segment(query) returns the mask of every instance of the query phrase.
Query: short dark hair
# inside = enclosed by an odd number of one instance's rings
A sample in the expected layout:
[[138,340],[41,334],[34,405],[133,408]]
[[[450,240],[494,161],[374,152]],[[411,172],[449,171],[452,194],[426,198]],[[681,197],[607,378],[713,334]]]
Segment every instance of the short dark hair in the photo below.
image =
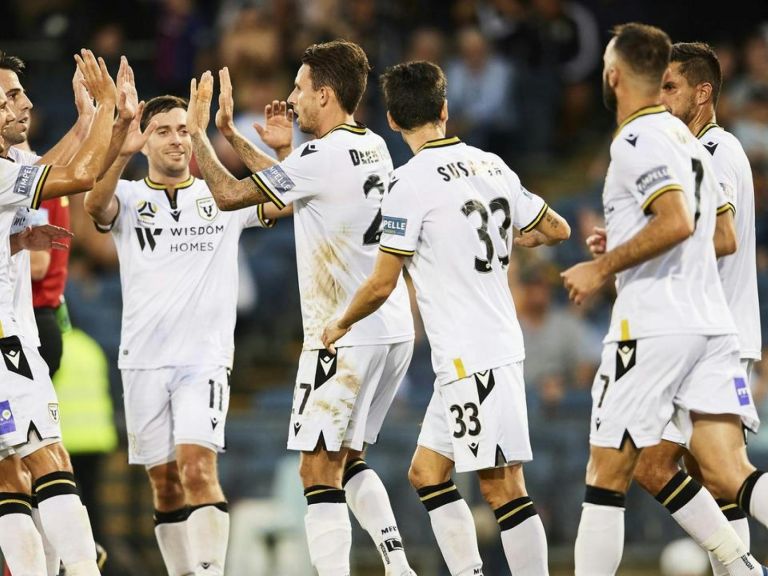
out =
[[366,54],[360,46],[352,42],[344,40],[335,40],[329,42],[311,45],[306,49],[301,58],[301,62],[310,68],[313,89],[317,90],[325,86],[330,87],[335,93],[343,110],[350,114],[354,114],[366,88],[368,74],[371,69]]
[[709,83],[712,87],[712,96],[713,104],[717,106],[722,83],[722,73],[718,57],[712,47],[703,42],[681,43],[673,44],[670,61],[680,63],[679,69],[680,73],[692,87],[702,83]]
[[19,76],[22,75],[26,67],[25,62],[21,58],[10,55],[0,49],[0,69],[4,69],[12,71]]
[[408,130],[439,121],[441,112],[446,99],[446,78],[439,66],[427,61],[417,61],[398,64],[389,68],[381,75],[380,82],[384,95],[385,105],[393,120],[399,127]]
[[611,31],[615,39],[614,48],[634,72],[648,81],[654,83],[661,83],[665,71],[668,66],[671,52],[671,41],[667,33],[657,27],[638,23],[627,23],[614,27]]
[[155,97],[146,102],[140,122],[141,131],[144,131],[152,118],[157,114],[167,112],[176,108],[181,108],[187,111],[188,105],[188,101],[181,97],[170,95],[164,95]]

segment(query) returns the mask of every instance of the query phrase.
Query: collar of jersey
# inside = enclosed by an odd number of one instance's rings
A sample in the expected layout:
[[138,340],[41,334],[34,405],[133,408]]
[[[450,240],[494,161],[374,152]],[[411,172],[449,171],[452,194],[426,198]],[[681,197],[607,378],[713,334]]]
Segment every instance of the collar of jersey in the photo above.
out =
[[[182,189],[190,187],[195,181],[195,177],[190,175],[190,177],[186,180],[173,185],[172,186],[174,190]],[[144,180],[145,184],[150,188],[158,190],[167,190],[168,185],[157,183],[149,179],[149,177],[145,177]]]
[[648,115],[662,113],[667,111],[666,107],[662,105],[654,105],[641,108],[629,116],[619,125],[614,134],[615,138],[621,130],[630,123],[640,117]]
[[425,149],[433,148],[437,148],[449,146],[461,143],[461,140],[456,136],[451,137],[447,137],[429,140],[423,144],[417,149],[416,153],[417,153]]
[[715,128],[719,128],[720,126],[715,122],[710,122],[703,126],[702,128],[698,133],[696,136],[697,139],[701,139],[710,129]]
[[321,137],[322,138],[334,132],[339,131],[347,131],[359,135],[364,135],[368,129],[362,125],[354,125],[343,123],[331,129],[331,130]]

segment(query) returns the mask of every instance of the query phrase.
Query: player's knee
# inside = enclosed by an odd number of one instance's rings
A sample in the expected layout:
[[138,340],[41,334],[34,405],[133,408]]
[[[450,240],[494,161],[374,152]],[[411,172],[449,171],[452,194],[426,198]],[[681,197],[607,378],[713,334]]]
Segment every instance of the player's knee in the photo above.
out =
[[636,483],[646,491],[652,495],[658,494],[680,470],[675,463],[665,462],[656,462],[652,465],[643,465],[642,461],[635,469],[633,478]]
[[216,472],[214,467],[204,460],[192,460],[180,464],[180,478],[182,486],[186,492],[196,492],[207,489],[218,484]]
[[443,474],[439,471],[424,465],[415,460],[411,464],[408,473],[408,479],[413,488],[418,489],[428,486],[432,486],[446,482],[450,479],[450,470],[447,474]]
[[739,467],[738,469],[724,470],[718,470],[716,474],[705,474],[705,480],[704,485],[714,498],[733,502],[737,500],[739,491],[744,482],[755,468],[743,468]]
[[72,472],[72,464],[68,453],[60,441],[42,447],[24,458],[25,465],[29,470],[33,478],[36,479],[51,473],[63,471],[68,472]]
[[150,479],[156,508],[163,510],[175,509],[183,505],[184,500],[184,490],[177,470],[164,470],[162,474],[156,470],[150,472]]

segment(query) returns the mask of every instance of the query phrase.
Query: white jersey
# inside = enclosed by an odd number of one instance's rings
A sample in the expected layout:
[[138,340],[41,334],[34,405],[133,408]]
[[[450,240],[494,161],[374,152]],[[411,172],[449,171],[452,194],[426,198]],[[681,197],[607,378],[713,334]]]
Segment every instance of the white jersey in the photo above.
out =
[[[14,305],[20,332],[26,336],[29,345],[39,347],[40,343],[38,330],[34,313],[31,274],[30,251],[22,250],[12,256],[12,263],[10,270],[14,287]],[[19,207],[17,211],[10,231],[11,235],[21,232],[28,227],[47,223],[39,221],[40,212],[26,207]],[[33,165],[39,161],[40,157],[31,152],[12,147],[8,151],[8,158],[18,164],[23,165]]]
[[653,106],[640,110],[626,119],[619,128],[611,146],[611,161],[606,178],[603,197],[607,234],[607,249],[611,250],[628,241],[648,224],[652,201],[668,191],[682,191],[689,209],[695,220],[695,232],[691,237],[660,255],[617,274],[617,294],[606,342],[631,340],[644,337],[677,334],[723,335],[736,333],[718,274],[713,241],[719,189],[711,164],[710,155],[682,122],[667,112],[663,106]]
[[178,366],[205,365],[232,366],[238,278],[237,256],[239,239],[243,228],[265,225],[260,207],[228,212],[220,211],[204,181],[190,177],[187,181],[177,184],[175,201],[171,201],[163,186],[149,180],[119,181],[115,195],[119,202],[119,211],[110,228],[96,227],[103,231],[112,230],[119,258],[123,303],[121,341],[118,364],[121,369],[149,369]]
[[[29,345],[36,346],[36,342],[30,340],[27,323],[20,321],[15,292],[18,274],[10,252],[10,235],[19,208],[37,208],[41,200],[41,191],[51,167],[42,165],[37,166],[17,164],[6,159],[0,159],[0,235],[3,239],[0,243],[0,338],[16,335],[22,336]],[[27,305],[30,313],[32,313],[31,293]],[[22,312],[27,312],[26,307],[21,305]],[[23,304],[21,296],[19,296],[18,304]],[[27,280],[31,288],[31,279]]]
[[[383,139],[364,127],[342,124],[327,134],[296,149],[283,162],[251,176],[257,185],[279,207],[293,203],[298,274],[304,331],[304,350],[324,349],[321,338],[323,329],[327,323],[344,312],[356,291],[373,271],[381,232],[381,202],[389,184],[392,162]],[[401,276],[392,295],[377,311],[354,325],[349,333],[337,342],[336,346],[351,346],[385,344],[412,340],[414,336],[413,322],[405,283]]]
[[703,128],[697,136],[711,155],[715,174],[728,203],[718,209],[733,209],[738,244],[737,253],[718,259],[718,266],[726,298],[738,330],[741,351],[740,358],[759,360],[761,356],[761,332],[756,269],[756,252],[754,190],[750,163],[739,141],[731,134],[716,124],[710,123]]
[[454,137],[427,142],[408,163],[395,171],[391,187],[383,202],[383,229],[380,250],[407,257],[406,266],[416,289],[417,301],[432,351],[432,361],[438,383],[443,384],[458,380],[475,373],[520,361],[524,358],[523,338],[508,285],[506,266],[511,239],[510,224],[524,231],[533,230],[548,209],[543,200],[524,189],[518,178],[498,156],[466,145]]

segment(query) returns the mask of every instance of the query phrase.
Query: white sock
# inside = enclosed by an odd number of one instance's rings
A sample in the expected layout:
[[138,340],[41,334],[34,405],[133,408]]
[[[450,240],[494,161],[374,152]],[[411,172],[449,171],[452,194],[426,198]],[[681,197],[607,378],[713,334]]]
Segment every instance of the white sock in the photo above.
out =
[[193,576],[195,569],[195,563],[191,556],[188,535],[187,522],[190,512],[188,507],[173,511],[165,512],[155,511],[154,517],[155,525],[155,533],[158,544],[167,572],[169,576]]
[[319,576],[350,576],[351,527],[348,510],[343,490],[329,486],[316,485],[306,488],[304,492],[308,504],[305,525],[310,558]]
[[591,486],[587,486],[575,547],[575,576],[613,576],[620,565],[624,542],[624,494]]
[[761,471],[755,471],[746,479],[739,491],[737,499],[738,506],[763,525],[768,528],[768,475]]
[[[734,504],[727,503],[727,502],[718,500],[721,509],[739,537],[739,538],[745,545],[747,549],[750,549],[750,533],[749,524],[746,515]],[[714,576],[729,576],[729,571],[710,551],[708,553]]]
[[31,498],[28,494],[4,492],[0,494],[0,548],[5,558],[6,563],[14,576],[45,576],[45,557],[41,537],[33,522],[31,515]]
[[39,512],[36,503],[33,503],[32,514],[32,519],[37,529],[41,536],[44,550],[46,566],[47,571],[46,572],[47,576],[58,576],[60,571],[61,561],[59,556],[44,531],[42,525]]
[[400,576],[407,573],[410,568],[404,550],[402,541],[386,489],[378,475],[361,459],[354,459],[347,464],[343,484],[347,505],[363,528],[369,533],[381,556],[387,575]]
[[100,574],[96,562],[96,551],[89,518],[78,494],[74,476],[68,472],[60,471],[43,476],[35,481],[34,487],[43,530],[61,559],[69,576],[87,576]]
[[194,574],[201,576],[223,576],[227,550],[229,533],[229,516],[226,502],[192,507],[187,522],[187,532],[190,549],[194,562],[195,569]]
[[514,576],[548,576],[548,558],[547,543],[543,525],[529,496],[525,496],[509,502],[494,511],[498,523],[501,531],[501,538],[505,554],[510,571]]
[[450,573],[454,576],[471,576],[482,575],[482,561],[479,553],[474,522],[470,509],[461,496],[453,482],[449,481],[442,484],[424,487],[417,490],[420,499],[428,511],[434,535]]

